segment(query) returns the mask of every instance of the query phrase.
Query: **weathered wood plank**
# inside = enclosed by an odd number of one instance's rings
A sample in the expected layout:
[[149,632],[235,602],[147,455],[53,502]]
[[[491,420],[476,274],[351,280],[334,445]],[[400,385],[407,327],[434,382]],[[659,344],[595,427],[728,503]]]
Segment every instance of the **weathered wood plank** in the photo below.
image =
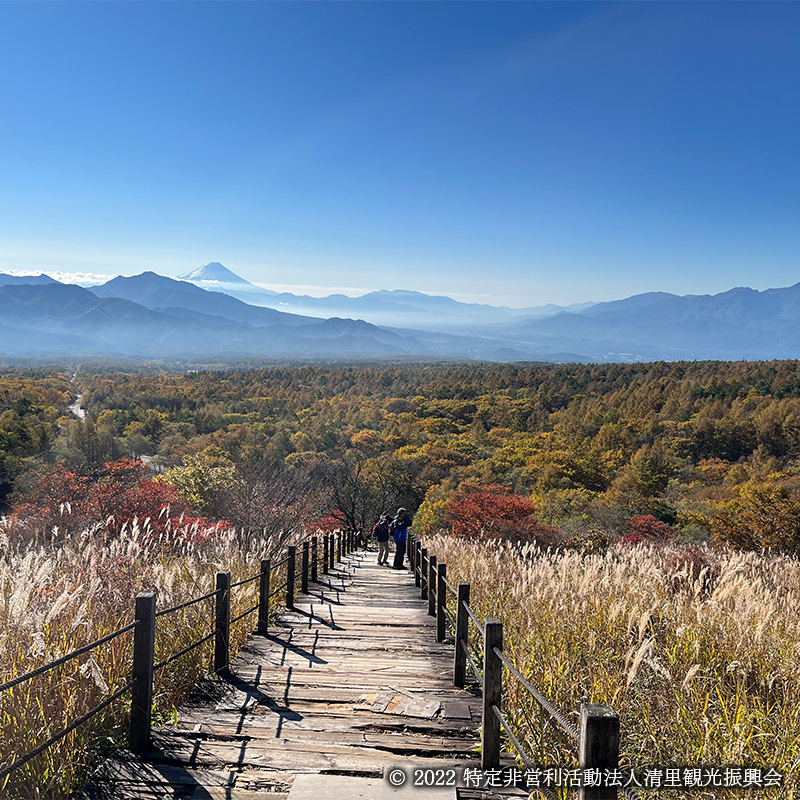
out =
[[436,642],[436,628],[408,574],[385,570],[375,565],[375,555],[353,554],[322,578],[324,582],[310,585],[310,593],[294,597],[294,609],[267,628],[267,635],[252,635],[230,666],[230,674],[205,679],[179,711],[175,725],[154,731],[152,749],[138,756],[123,750],[107,761],[81,796],[82,800],[220,800],[291,799],[291,788],[296,775],[346,775],[373,780],[375,787],[383,786],[383,769],[397,764],[422,768],[478,766],[477,747],[481,700],[473,691],[452,685],[452,645]]

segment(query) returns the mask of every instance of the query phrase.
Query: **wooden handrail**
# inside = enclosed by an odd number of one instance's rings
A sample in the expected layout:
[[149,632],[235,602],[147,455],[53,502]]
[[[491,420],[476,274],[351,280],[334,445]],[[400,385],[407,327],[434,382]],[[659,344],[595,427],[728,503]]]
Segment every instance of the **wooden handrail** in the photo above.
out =
[[[473,622],[483,638],[483,670],[480,682],[483,690],[481,766],[483,770],[499,768],[501,727],[508,725],[502,713],[504,667],[557,723],[579,742],[579,764],[581,769],[615,770],[619,768],[620,729],[618,716],[611,706],[583,703],[580,709],[581,721],[579,731],[516,669],[503,653],[503,623],[496,619],[486,619],[483,624],[470,606],[470,583],[461,582],[455,587],[447,580],[446,563],[440,563],[416,537],[409,546],[415,554],[414,567],[415,584],[421,585],[421,597],[428,600],[428,613],[437,617],[437,641],[444,641],[447,622],[454,623],[447,609],[447,590],[456,591],[453,684],[461,689],[466,685],[467,665],[477,670],[477,664],[469,653],[469,622]],[[578,789],[578,800],[616,800],[618,795],[616,786],[588,786]],[[533,763],[529,755],[522,750],[518,740],[509,729],[509,739],[525,763]]]
[[[24,754],[2,771],[2,776],[6,777],[101,711],[130,690],[131,696],[129,746],[134,753],[150,749],[155,670],[214,638],[214,672],[225,673],[230,663],[230,624],[258,610],[257,634],[268,635],[270,599],[281,589],[271,591],[272,573],[283,564],[287,565],[286,597],[288,609],[293,606],[296,575],[296,546],[290,546],[285,557],[274,563],[269,559],[261,560],[259,573],[231,583],[229,572],[217,572],[213,591],[158,611],[155,593],[139,593],[135,599],[134,621],[91,643],[80,647],[62,657],[0,685],[0,691],[11,688],[61,665],[128,632],[133,631],[133,651],[131,681],[34,750]],[[210,633],[155,665],[155,636],[157,620],[161,617],[212,598],[216,601],[214,625]],[[259,603],[235,618],[231,619],[231,590],[250,583],[259,580]],[[310,561],[308,539],[303,542],[302,590],[307,593],[309,573],[312,582],[317,582],[319,553],[317,536],[310,540]],[[323,573],[334,564],[333,534],[323,536]],[[351,552],[355,545],[354,535],[344,536],[345,547]],[[340,533],[339,550],[343,547]]]

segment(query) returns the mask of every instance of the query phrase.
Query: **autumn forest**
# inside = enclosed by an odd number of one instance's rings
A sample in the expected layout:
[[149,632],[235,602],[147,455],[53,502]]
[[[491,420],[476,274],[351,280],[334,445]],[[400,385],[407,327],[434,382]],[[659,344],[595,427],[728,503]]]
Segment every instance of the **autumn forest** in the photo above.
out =
[[[494,537],[529,537],[547,545],[593,550],[617,540],[685,541],[794,552],[800,545],[800,363],[780,361],[526,366],[425,364],[313,366],[175,373],[153,369],[118,373],[91,367],[5,370],[0,385],[0,486],[10,535],[60,537],[91,525],[117,530],[135,518],[158,530],[168,516],[199,520],[203,530],[223,520],[241,532],[307,530],[334,525],[368,531],[379,514],[403,504],[414,511],[417,530]],[[78,394],[88,416],[82,421],[67,409]]]
[[[23,763],[0,793],[7,798],[62,798],[83,782],[112,746],[127,742],[127,706],[121,702],[26,763],[27,754],[127,682],[132,656],[127,638],[17,686],[14,678],[129,625],[136,593],[155,592],[161,605],[185,609],[157,626],[156,658],[174,666],[159,678],[153,718],[167,722],[209,667],[211,641],[172,662],[208,624],[207,614],[193,598],[210,596],[216,571],[228,570],[236,581],[253,574],[261,562],[320,532],[346,528],[368,534],[379,515],[405,505],[413,514],[413,532],[446,561],[452,581],[470,581],[476,613],[505,620],[516,665],[561,708],[574,710],[586,702],[612,703],[624,721],[621,764],[755,764],[785,776],[785,783],[763,797],[798,798],[800,691],[796,662],[800,593],[800,361],[576,365],[389,364],[275,365],[265,368],[168,370],[159,366],[91,364],[5,369],[0,376],[0,668],[0,764]],[[518,735],[543,764],[568,763],[572,756],[531,713],[527,699],[509,695],[506,708]],[[231,647],[241,648],[253,626],[243,616],[255,599],[252,591],[234,597]],[[735,788],[695,797],[739,797]]]

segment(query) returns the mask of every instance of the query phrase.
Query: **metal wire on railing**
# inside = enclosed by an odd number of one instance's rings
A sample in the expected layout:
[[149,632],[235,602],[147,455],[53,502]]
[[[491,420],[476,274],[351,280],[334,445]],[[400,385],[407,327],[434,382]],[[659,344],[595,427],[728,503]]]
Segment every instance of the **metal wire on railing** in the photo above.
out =
[[478,667],[472,656],[466,643],[462,640],[460,643],[468,663],[476,680],[483,689],[484,686],[484,679],[481,671]]
[[478,629],[481,635],[485,637],[485,630],[484,626],[480,623],[479,619],[471,609],[468,604],[464,604],[464,607],[468,615]]
[[158,663],[154,665],[153,670],[155,672],[172,662],[185,655],[198,647],[215,636],[216,631],[213,631],[204,637]]
[[259,572],[252,576],[230,584],[230,588],[233,588],[245,585],[250,583],[261,578],[261,573]]
[[65,728],[54,735],[31,751],[0,771],[0,786],[5,778],[39,755],[100,712],[132,688],[136,681],[131,681],[82,716],[77,718]]
[[[533,770],[537,768],[534,762],[530,759],[499,708],[495,705],[492,705],[492,710],[498,719],[501,725],[518,754],[528,770]],[[557,800],[557,796],[546,786],[535,787],[535,791],[537,791],[544,795],[549,800]]]
[[259,603],[256,603],[255,605],[246,611],[230,619],[230,623],[232,624],[242,619],[255,611],[259,609]]
[[533,696],[539,703],[562,728],[562,729],[576,741],[580,741],[580,735],[578,729],[568,721],[563,713],[558,709],[524,677],[508,658],[503,653],[500,649],[495,647],[494,652],[506,667],[522,684]]
[[221,592],[220,588],[203,595],[178,604],[168,608],[157,611],[156,618],[161,617],[182,609],[199,603],[205,600],[215,596]]
[[[438,574],[436,610],[437,622],[437,641],[443,641],[449,625],[455,633],[456,657],[454,667],[454,684],[464,688],[466,679],[476,678],[484,693],[484,709],[482,741],[482,761],[485,757],[488,764],[497,766],[500,751],[499,740],[502,729],[528,770],[537,769],[503,713],[500,700],[503,682],[502,668],[507,669],[509,677],[515,677],[532,698],[569,737],[580,744],[581,752],[579,760],[582,769],[606,769],[618,764],[618,717],[610,706],[593,707],[581,704],[581,717],[586,730],[579,731],[575,724],[526,678],[502,651],[502,621],[489,619],[483,624],[469,603],[469,584],[458,583],[458,588],[445,578],[445,574]],[[422,586],[422,596],[430,598],[425,565],[435,561],[435,556],[416,543],[414,572]],[[483,639],[483,669],[476,664],[475,635],[468,626],[471,621]],[[549,800],[557,800],[558,795],[551,786],[524,787],[533,794],[538,793]],[[447,608],[444,588],[459,597],[455,619]],[[640,793],[629,787],[619,786],[620,794],[628,800],[640,800]],[[603,742],[603,748],[595,747],[596,742]]]
[[497,717],[499,721],[518,753],[521,759],[524,763],[527,769],[534,769],[536,765],[527,755],[524,749],[510,727],[501,711],[496,705],[492,705],[492,711]]
[[289,579],[288,579],[277,587],[269,594],[268,599],[270,599],[281,592],[285,590],[289,583]]
[[[144,617],[26,673],[0,684],[1,693],[57,668],[134,629],[139,625],[153,625],[154,620],[208,600],[226,592],[230,595],[230,590],[264,578],[260,572],[199,596],[160,610],[155,611],[155,598],[153,594],[141,596],[149,599],[151,612],[150,623]],[[134,697],[140,688],[141,677],[136,677],[97,705],[11,764],[0,768],[0,787],[4,784],[9,776],[98,714],[121,696],[135,687]],[[258,603],[232,618],[227,610],[222,623],[217,616],[213,631],[156,664],[152,664],[152,652],[150,657],[150,681],[153,674],[212,639],[225,632],[229,626],[262,609],[263,602],[268,610],[270,599],[279,593],[290,588],[290,583],[301,575],[287,576],[286,580]],[[310,569],[314,570],[320,560],[313,557],[317,549],[312,546],[312,560],[304,565],[301,576],[307,578]],[[270,573],[291,561],[295,554],[291,553],[271,565]],[[136,646],[134,642],[134,674],[136,674]],[[133,742],[133,710],[131,716],[131,742]],[[259,616],[259,628],[261,632],[262,620]],[[225,651],[229,647],[223,638]],[[220,614],[219,602],[216,614]],[[137,610],[140,599],[137,595]],[[215,653],[215,669],[217,657]]]
[[83,646],[63,656],[0,685],[0,692],[4,691],[64,664],[81,655],[92,650],[101,645],[110,641],[131,630],[138,624],[135,621],[93,642]]

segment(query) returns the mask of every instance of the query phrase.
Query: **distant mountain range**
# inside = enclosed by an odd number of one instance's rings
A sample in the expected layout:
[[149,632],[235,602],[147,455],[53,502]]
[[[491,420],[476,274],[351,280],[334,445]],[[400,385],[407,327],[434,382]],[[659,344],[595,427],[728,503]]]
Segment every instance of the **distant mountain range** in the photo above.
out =
[[564,307],[551,304],[527,308],[498,307],[486,304],[464,303],[447,296],[431,295],[416,291],[400,290],[379,290],[356,297],[340,294],[317,297],[268,290],[246,281],[218,262],[209,262],[201,267],[177,277],[210,291],[223,292],[247,303],[298,314],[326,317],[336,316],[360,318],[378,325],[434,330],[470,329],[475,325],[491,324],[549,315],[565,311],[578,311],[593,304],[587,302]]
[[7,276],[0,276],[0,355],[27,357],[67,355],[182,356],[281,356],[326,357],[346,355],[393,356],[411,353],[426,354],[425,346],[410,336],[398,334],[361,321],[337,319],[311,319],[247,305],[226,295],[208,293],[192,285],[146,272],[133,278],[117,278],[92,291],[78,286],[55,282],[29,283],[6,282]]
[[634,348],[658,348],[691,359],[767,359],[800,357],[800,283],[789,287],[761,291],[740,287],[716,295],[680,296],[664,293],[648,293],[617,301],[597,304],[576,314],[563,313],[544,319],[522,322],[513,331],[518,336],[532,335],[633,343]]
[[[0,355],[28,357],[65,355],[309,357],[327,358],[344,356],[448,358],[505,361],[616,361],[696,359],[763,359],[800,357],[800,285],[763,291],[740,287],[717,295],[681,296],[656,291],[606,303],[584,304],[576,308],[502,309],[409,291],[376,291],[359,298],[336,296],[313,298],[271,293],[244,280],[217,262],[211,262],[177,280],[148,272],[132,277],[119,277],[91,289],[58,282],[44,275],[23,277],[0,274]],[[315,304],[350,304],[353,313],[382,320],[401,319],[401,325],[342,317],[320,318],[308,316]],[[266,296],[281,308],[271,308],[262,302]],[[247,296],[260,298],[258,304],[243,301]],[[427,324],[435,316],[440,324]]]

